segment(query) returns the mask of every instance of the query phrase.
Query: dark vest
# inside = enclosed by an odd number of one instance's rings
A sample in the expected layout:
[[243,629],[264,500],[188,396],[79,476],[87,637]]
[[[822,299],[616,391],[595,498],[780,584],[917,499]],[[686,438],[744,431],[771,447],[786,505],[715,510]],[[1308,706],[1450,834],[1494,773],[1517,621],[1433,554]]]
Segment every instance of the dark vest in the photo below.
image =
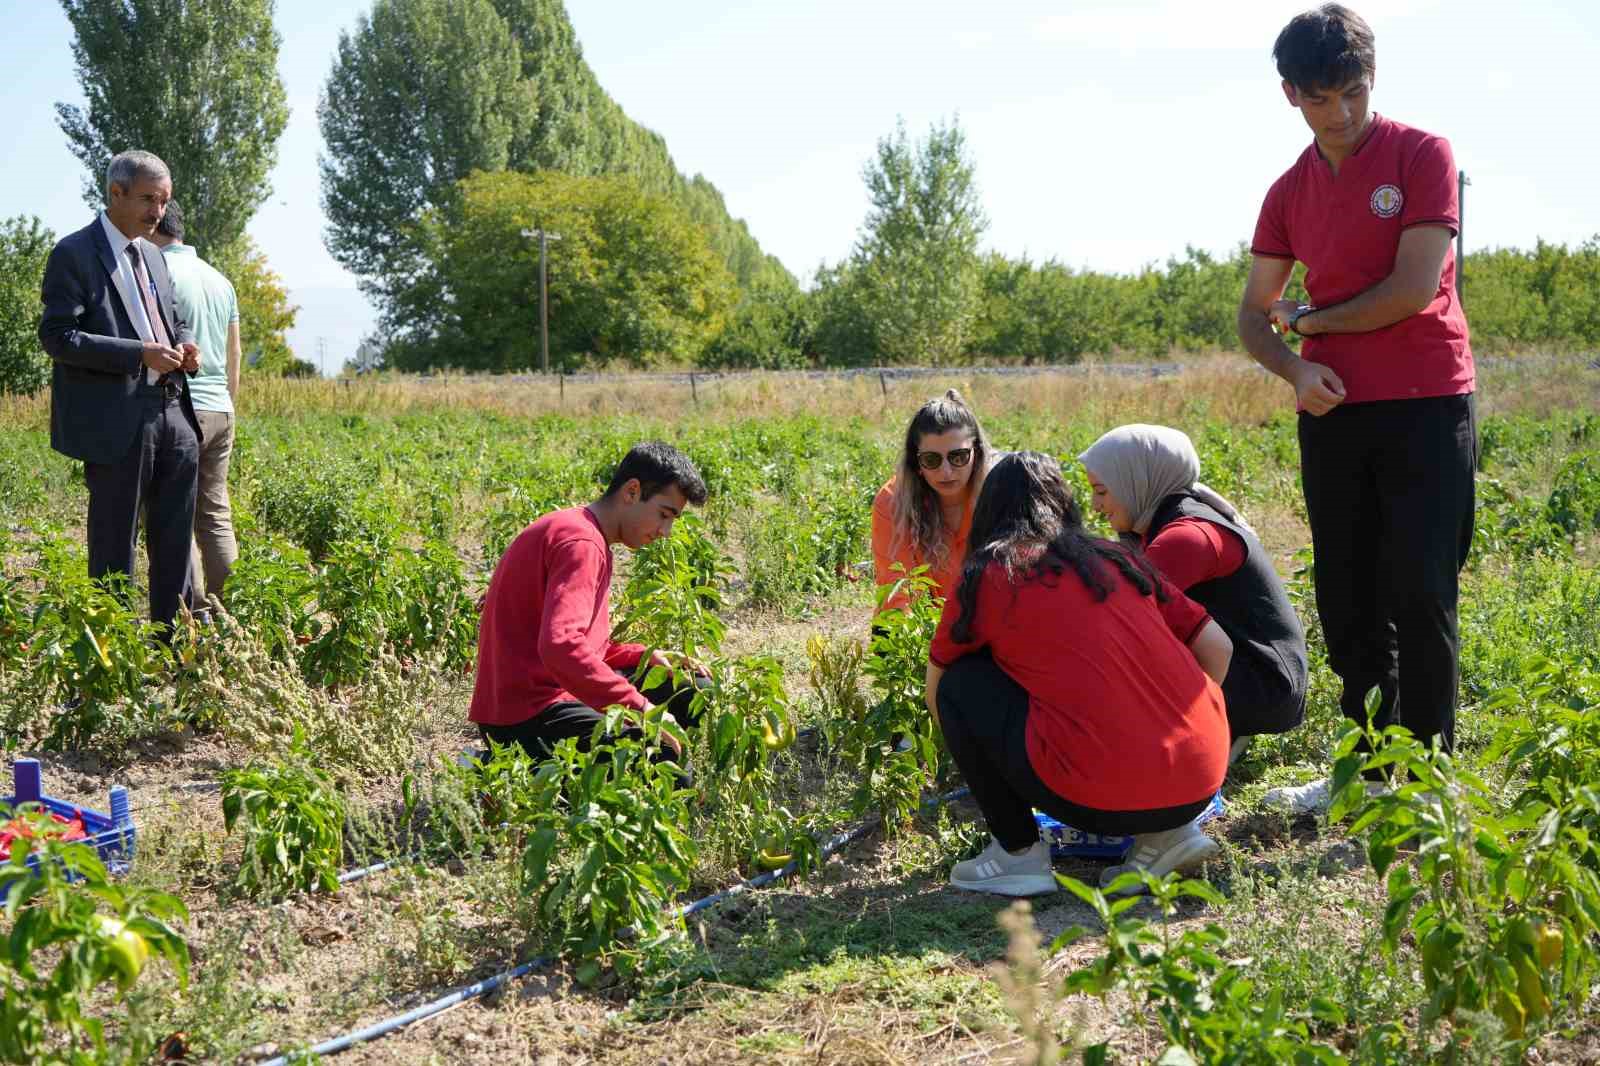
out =
[[1185,594],[1206,608],[1233,643],[1233,655],[1223,689],[1233,736],[1284,732],[1297,726],[1304,719],[1308,671],[1306,643],[1302,626],[1281,582],[1257,537],[1187,491],[1167,496],[1158,507],[1145,539],[1148,544],[1165,526],[1181,518],[1201,518],[1238,535],[1246,546],[1246,560],[1232,575],[1195,584]]

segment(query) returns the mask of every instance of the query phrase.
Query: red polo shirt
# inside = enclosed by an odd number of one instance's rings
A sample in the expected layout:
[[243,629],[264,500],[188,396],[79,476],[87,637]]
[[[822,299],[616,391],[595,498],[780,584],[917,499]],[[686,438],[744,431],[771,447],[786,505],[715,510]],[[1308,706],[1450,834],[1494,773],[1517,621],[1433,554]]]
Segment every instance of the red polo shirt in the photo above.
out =
[[480,621],[477,675],[468,719],[479,724],[514,725],[526,721],[556,703],[576,702],[598,710],[617,704],[642,710],[647,700],[618,672],[634,668],[645,651],[642,645],[613,643],[610,638],[609,591],[613,568],[611,552],[596,520],[585,506],[549,513],[523,529],[501,558],[492,576]]
[[1184,517],[1171,522],[1160,530],[1156,537],[1146,542],[1144,549],[1147,558],[1177,587],[1185,591],[1199,583],[1226,577],[1238,571],[1247,559],[1247,546],[1237,535],[1206,519],[1195,517]]
[[[1447,140],[1374,114],[1365,138],[1335,176],[1314,142],[1268,190],[1252,241],[1252,255],[1297,260],[1307,266],[1306,287],[1314,306],[1341,303],[1385,281],[1393,269],[1401,232],[1412,225],[1441,225],[1456,233],[1459,223],[1457,172]],[[1331,367],[1346,386],[1346,403],[1456,395],[1474,391],[1475,375],[1466,322],[1456,291],[1456,266],[1453,248],[1446,256],[1437,294],[1422,311],[1382,329],[1363,333],[1317,334],[1302,341],[1303,358]]]
[[1226,771],[1229,733],[1221,690],[1200,668],[1187,644],[1211,616],[1163,578],[1166,603],[1143,595],[1107,562],[1112,592],[1100,603],[1073,571],[1012,585],[1000,564],[991,564],[981,580],[970,644],[956,644],[950,633],[961,607],[953,593],[947,600],[929,655],[934,664],[946,667],[962,655],[987,645],[997,665],[1028,693],[1027,751],[1036,774],[1054,793],[1080,806],[1109,811],[1149,810],[1197,802],[1215,793]]

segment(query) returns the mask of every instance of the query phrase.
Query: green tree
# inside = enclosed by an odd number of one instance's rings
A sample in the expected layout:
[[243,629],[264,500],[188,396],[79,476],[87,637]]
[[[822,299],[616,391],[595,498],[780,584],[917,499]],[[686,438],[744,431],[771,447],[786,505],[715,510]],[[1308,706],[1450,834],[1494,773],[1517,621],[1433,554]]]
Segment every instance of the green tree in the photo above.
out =
[[590,361],[640,366],[695,359],[723,328],[735,297],[733,281],[703,232],[673,199],[646,192],[628,178],[576,177],[548,171],[529,175],[508,172],[475,174],[463,181],[453,207],[430,210],[420,229],[431,266],[419,282],[421,302],[442,310],[431,322],[394,339],[386,361],[404,370],[441,366],[502,371],[538,365],[538,244],[522,232],[539,225],[562,236],[551,248],[549,280],[551,366],[569,370]]
[[252,214],[271,192],[267,177],[276,160],[277,143],[288,117],[285,93],[276,69],[280,39],[273,26],[274,0],[60,0],[76,35],[73,50],[77,77],[87,99],[87,108],[57,103],[58,122],[75,156],[85,165],[84,198],[92,208],[103,204],[105,167],[117,152],[135,147],[157,153],[171,168],[175,195],[184,206],[188,240],[204,255],[213,255],[241,237]]
[[703,366],[721,368],[791,369],[806,365],[814,328],[811,297],[794,286],[762,282],[745,289],[728,325],[708,346],[700,361]]
[[634,122],[604,90],[585,60],[562,0],[492,0],[522,49],[523,76],[535,85],[540,106],[536,119],[512,147],[510,168],[518,171],[555,170],[583,176],[622,175],[633,178],[644,190],[672,197],[707,231],[712,245],[742,288],[761,286],[795,289],[795,280],[776,258],[763,253],[743,221],[730,216],[721,193],[702,175],[687,177],[678,170],[662,136]]
[[[328,150],[320,162],[329,251],[362,280],[363,288],[378,299],[391,328],[402,332],[427,327],[427,319],[443,312],[437,305],[418,305],[417,277],[426,269],[417,223],[428,211],[449,205],[459,181],[472,172],[505,170],[513,143],[525,137],[539,106],[535,87],[522,76],[522,51],[490,0],[376,0],[370,14],[359,18],[355,32],[341,34],[333,67],[321,96],[317,115]],[[408,312],[422,319],[393,319]],[[402,291],[411,299],[396,301]]]
[[776,259],[763,253],[743,222],[730,217],[721,195],[708,180],[679,173],[660,135],[632,121],[603,89],[585,60],[562,0],[381,0],[341,43],[318,113],[329,150],[323,161],[323,199],[331,223],[327,242],[334,256],[358,275],[383,312],[382,335],[408,347],[407,361],[439,348],[416,340],[439,335],[434,321],[448,315],[430,256],[417,222],[433,208],[449,208],[459,180],[476,171],[557,171],[576,176],[625,176],[646,192],[669,197],[708,233],[708,241],[740,284],[796,288],[793,278]]
[[0,222],[0,393],[32,394],[49,382],[50,363],[38,342],[38,327],[42,315],[41,284],[45,263],[55,242],[54,235],[35,217],[17,216]]
[[271,269],[265,257],[246,236],[211,263],[232,282],[239,305],[243,372],[282,376],[296,374],[298,361],[287,344],[287,332],[294,324],[299,307],[293,305],[279,275]]
[[810,347],[818,364],[837,367],[865,366],[881,361],[876,321],[871,317],[865,283],[865,271],[851,259],[832,267],[821,266],[815,274],[813,287],[808,296],[814,325],[810,339]]
[[861,272],[866,314],[873,321],[880,356],[890,362],[951,363],[964,351],[978,308],[978,242],[987,226],[976,185],[974,165],[967,153],[965,137],[956,121],[931,127],[926,138],[913,145],[901,122],[893,135],[879,141],[875,157],[863,170],[871,205],[852,257]]

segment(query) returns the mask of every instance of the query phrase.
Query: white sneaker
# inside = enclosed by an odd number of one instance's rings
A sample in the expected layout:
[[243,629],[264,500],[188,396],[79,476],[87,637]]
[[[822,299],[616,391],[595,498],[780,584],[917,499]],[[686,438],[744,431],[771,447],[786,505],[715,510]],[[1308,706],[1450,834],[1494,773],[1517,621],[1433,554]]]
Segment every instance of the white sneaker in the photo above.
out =
[[1164,877],[1171,873],[1188,870],[1200,865],[1217,855],[1222,848],[1195,823],[1191,822],[1172,830],[1156,833],[1135,835],[1127,862],[1109,867],[1102,872],[1100,882],[1102,888],[1107,887],[1121,875],[1142,870],[1157,878]]
[[[1332,797],[1330,779],[1325,777],[1301,785],[1280,787],[1268,790],[1263,797],[1262,805],[1293,816],[1324,813],[1330,808]],[[1383,782],[1369,781],[1365,784],[1368,797],[1380,795],[1390,790]]]
[[1253,737],[1248,735],[1240,737],[1233,741],[1230,747],[1227,765],[1231,767],[1237,763],[1251,745]]
[[961,889],[1015,897],[1040,895],[1057,891],[1057,886],[1048,845],[1040,839],[1022,855],[1013,855],[992,837],[989,846],[976,858],[957,863],[952,870],[950,881],[952,886]]

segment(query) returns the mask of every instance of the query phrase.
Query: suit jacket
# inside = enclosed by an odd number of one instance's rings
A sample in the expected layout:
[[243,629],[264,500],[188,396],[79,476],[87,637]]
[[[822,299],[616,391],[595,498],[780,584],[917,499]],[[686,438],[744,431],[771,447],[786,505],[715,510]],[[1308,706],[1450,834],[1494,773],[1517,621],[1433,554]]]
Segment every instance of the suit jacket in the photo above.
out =
[[[77,460],[106,464],[118,462],[128,454],[143,417],[143,400],[137,395],[144,377],[143,342],[134,324],[133,302],[140,297],[124,281],[114,253],[98,217],[91,224],[59,241],[48,258],[42,281],[43,314],[39,328],[40,343],[53,360],[51,403],[51,448]],[[174,346],[195,337],[178,312],[164,256],[154,244],[141,239],[134,241],[156,290],[158,309]],[[199,437],[200,430],[190,398],[187,375],[181,375],[181,407]]]

